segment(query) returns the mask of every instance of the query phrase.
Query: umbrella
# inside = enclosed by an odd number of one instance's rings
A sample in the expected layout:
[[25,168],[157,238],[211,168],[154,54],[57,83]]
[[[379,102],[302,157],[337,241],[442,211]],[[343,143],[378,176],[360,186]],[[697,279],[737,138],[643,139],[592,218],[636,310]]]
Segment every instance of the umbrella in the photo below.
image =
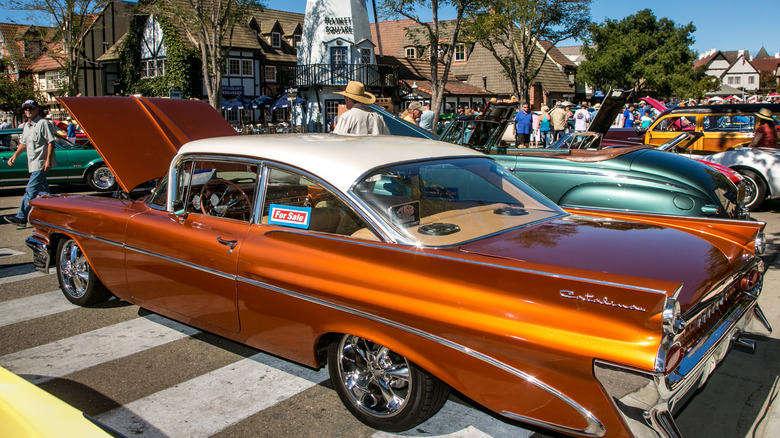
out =
[[713,101],[717,102],[721,102],[725,100],[724,99],[720,97],[716,96],[708,99],[711,103]]
[[307,102],[306,100],[300,97],[296,97],[293,101],[288,100],[287,95],[283,94],[273,105],[271,110],[275,110],[285,108],[289,108],[292,104],[296,105],[300,105]]
[[244,107],[243,103],[239,100],[237,99],[233,99],[225,103],[223,101],[223,109],[226,110],[239,109],[243,109]]
[[260,96],[251,101],[251,104],[254,108],[271,106],[274,102],[275,101],[271,98],[267,96],[263,95]]
[[776,97],[780,97],[780,93],[774,92],[770,94],[767,96],[770,98]]

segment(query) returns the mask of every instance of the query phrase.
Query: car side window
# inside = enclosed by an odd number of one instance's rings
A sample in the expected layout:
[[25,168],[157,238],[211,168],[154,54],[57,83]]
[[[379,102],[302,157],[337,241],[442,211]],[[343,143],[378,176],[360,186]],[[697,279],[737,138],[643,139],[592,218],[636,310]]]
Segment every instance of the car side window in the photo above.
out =
[[330,190],[315,182],[301,175],[291,171],[274,168],[269,168],[268,178],[261,219],[262,224],[288,227],[338,235],[372,239],[377,240],[359,215]]
[[696,118],[693,116],[671,116],[663,119],[656,124],[651,130],[655,132],[667,132],[690,131],[695,129],[696,123]]
[[211,160],[193,160],[182,163],[178,168],[177,197],[183,204],[187,212],[248,222],[251,218],[258,178],[257,174],[258,166],[252,163]]
[[714,132],[752,132],[754,124],[754,116],[741,114],[737,114],[733,115],[713,115],[704,117],[703,131]]

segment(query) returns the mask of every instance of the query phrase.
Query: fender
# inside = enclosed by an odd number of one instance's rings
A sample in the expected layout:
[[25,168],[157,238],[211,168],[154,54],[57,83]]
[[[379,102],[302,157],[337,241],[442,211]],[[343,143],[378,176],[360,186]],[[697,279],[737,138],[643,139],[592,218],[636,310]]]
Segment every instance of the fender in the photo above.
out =
[[[653,213],[657,214],[680,215],[690,216],[692,212],[696,211],[709,204],[706,199],[670,190],[621,184],[601,183],[589,183],[574,187],[568,191],[556,202],[563,207],[580,207]],[[692,216],[700,216],[699,211]]]

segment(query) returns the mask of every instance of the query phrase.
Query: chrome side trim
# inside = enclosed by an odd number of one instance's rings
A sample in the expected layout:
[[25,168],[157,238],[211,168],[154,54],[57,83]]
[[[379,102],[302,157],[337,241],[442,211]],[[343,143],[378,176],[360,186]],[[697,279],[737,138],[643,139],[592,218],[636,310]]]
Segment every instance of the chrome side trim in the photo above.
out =
[[588,423],[588,427],[582,430],[565,428],[557,425],[536,420],[525,420],[525,417],[510,413],[506,416],[550,428],[558,430],[566,430],[570,433],[578,433],[590,436],[602,437],[606,432],[604,426],[593,414],[553,387],[522,371],[510,366],[487,355],[447,339],[380,316],[285,289],[273,285],[242,277],[238,277],[238,281],[255,287],[259,287],[268,290],[287,296],[360,317],[392,327],[423,338],[472,357],[511,374],[547,392],[565,403],[577,411]]

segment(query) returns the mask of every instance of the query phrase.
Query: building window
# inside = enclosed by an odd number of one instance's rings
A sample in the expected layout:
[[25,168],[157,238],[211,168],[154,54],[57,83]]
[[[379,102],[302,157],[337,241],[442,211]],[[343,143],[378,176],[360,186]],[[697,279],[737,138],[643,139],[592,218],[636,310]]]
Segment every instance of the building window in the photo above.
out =
[[405,50],[405,57],[408,58],[412,58],[410,59],[416,58],[416,48],[414,47],[407,47]]
[[281,34],[277,32],[273,32],[271,35],[271,43],[272,47],[276,48],[280,48],[281,46]]
[[298,50],[301,42],[301,35],[294,35],[293,37],[294,47]]
[[466,59],[466,49],[464,44],[458,44],[455,46],[454,57],[454,61],[465,61]]
[[60,71],[45,71],[45,90],[56,90],[61,89],[66,81],[66,76],[64,72]]
[[153,16],[149,16],[145,25],[143,32],[143,37],[141,47],[141,70],[140,74],[142,78],[151,78],[165,75],[166,68],[165,68],[167,52],[166,47],[163,43],[163,32],[159,24]]
[[753,76],[749,76],[748,79],[748,84],[752,85],[755,84],[755,77]]
[[253,63],[251,59],[229,58],[227,64],[227,75],[234,76],[253,76]]
[[275,66],[266,66],[265,69],[265,81],[268,82],[277,82],[276,73],[277,73],[276,68]]
[[165,75],[165,58],[158,58],[156,59],[149,59],[141,61],[141,73],[140,71],[141,78],[150,78]]
[[360,51],[360,58],[361,64],[371,64],[371,50],[367,48],[361,48]]

